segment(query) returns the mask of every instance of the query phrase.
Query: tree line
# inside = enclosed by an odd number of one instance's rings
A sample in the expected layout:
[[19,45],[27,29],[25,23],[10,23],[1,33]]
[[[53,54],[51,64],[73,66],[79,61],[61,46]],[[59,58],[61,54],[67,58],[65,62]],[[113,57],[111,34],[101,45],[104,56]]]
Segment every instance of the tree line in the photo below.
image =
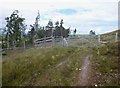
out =
[[11,17],[6,17],[5,19],[7,23],[6,26],[6,28],[4,29],[2,41],[2,48],[13,48],[11,49],[15,48],[14,49],[18,47],[24,47],[25,49],[25,45],[32,45],[34,44],[34,40],[39,38],[48,37],[52,37],[50,36],[55,37],[60,36],[65,37],[65,38],[69,36],[70,30],[70,28],[66,29],[63,26],[63,20],[62,18],[60,22],[58,21],[55,22],[55,24],[51,21],[53,20],[49,20],[47,25],[44,27],[38,26],[38,21],[39,17],[37,15],[35,24],[31,25],[30,26],[30,32],[29,30],[27,34],[26,31],[25,33],[27,25],[25,23],[25,18],[19,16],[19,12],[20,11],[16,10],[9,16]]

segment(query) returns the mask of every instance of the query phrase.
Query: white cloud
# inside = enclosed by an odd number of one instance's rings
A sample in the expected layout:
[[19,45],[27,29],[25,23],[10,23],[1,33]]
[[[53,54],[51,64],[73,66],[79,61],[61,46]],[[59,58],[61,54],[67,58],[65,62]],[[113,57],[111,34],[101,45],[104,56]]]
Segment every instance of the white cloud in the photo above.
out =
[[[26,18],[26,23],[29,24],[34,24],[35,18],[39,9],[41,17],[40,24],[41,25],[47,26],[46,25],[49,19],[52,19],[54,22],[58,20],[60,21],[60,19],[64,19],[64,25],[66,28],[70,26],[72,29],[77,28],[80,34],[81,33],[88,33],[91,28],[95,30],[96,32],[101,33],[111,30],[113,30],[117,28],[118,10],[118,2],[119,0],[83,0],[47,0],[1,0],[0,3],[1,1],[0,9],[1,7],[2,14],[0,14],[0,21],[1,19],[4,24],[4,19],[5,17],[10,15],[15,9],[19,10],[21,15]],[[97,24],[99,20],[107,21],[111,21],[115,22],[116,20],[116,26],[111,26],[109,27],[104,25],[104,26],[101,25],[97,27],[96,27],[92,25]],[[61,14],[55,11],[58,9],[69,9],[67,8],[76,10],[77,12],[76,14],[68,15]],[[111,23],[110,25],[112,25]],[[81,10],[82,9],[84,10]],[[85,10],[87,11],[84,11]]]

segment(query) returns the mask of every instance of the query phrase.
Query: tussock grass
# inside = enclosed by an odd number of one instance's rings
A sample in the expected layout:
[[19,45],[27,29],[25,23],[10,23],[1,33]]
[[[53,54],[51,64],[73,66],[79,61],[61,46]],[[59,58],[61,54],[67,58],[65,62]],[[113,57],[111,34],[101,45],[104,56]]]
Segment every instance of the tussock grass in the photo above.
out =
[[81,69],[82,62],[84,58],[88,55],[92,55],[90,59],[91,63],[92,63],[92,67],[90,80],[91,80],[90,85],[106,86],[111,86],[118,85],[118,44],[116,43],[111,43],[109,44],[96,46],[98,47],[90,47],[69,47],[43,48],[33,48],[22,51],[9,52],[8,51],[6,56],[3,56],[2,69],[2,82],[3,86],[75,86],[80,84],[79,82],[78,84],[79,77],[78,79],[80,71],[78,70],[79,68]]
[[118,43],[109,43],[111,44],[101,45],[97,47],[93,48],[93,53],[92,51],[93,55],[93,59],[92,57],[93,61],[92,59],[93,63],[92,61],[93,71],[94,75],[93,76],[94,80],[93,78],[93,83],[92,85],[96,84],[100,86],[117,86],[118,84]]
[[[119,34],[120,32],[120,30],[117,30],[103,34],[101,34],[101,41],[102,41],[115,42],[116,32]],[[119,40],[119,36],[118,34],[118,38]]]
[[[76,75],[75,75],[77,71],[76,68],[79,68],[83,56],[86,49],[82,49],[77,47],[68,47],[62,48],[62,47],[60,48],[34,48],[26,50],[22,52],[16,52],[8,53],[7,56],[3,57],[4,60],[3,65],[3,75],[2,73],[3,81],[3,86],[29,86],[27,85],[42,86],[40,85],[46,86],[44,85],[52,86],[57,85],[55,86],[62,85],[74,85],[77,81]],[[64,64],[58,67],[55,66],[65,61],[66,61]]]

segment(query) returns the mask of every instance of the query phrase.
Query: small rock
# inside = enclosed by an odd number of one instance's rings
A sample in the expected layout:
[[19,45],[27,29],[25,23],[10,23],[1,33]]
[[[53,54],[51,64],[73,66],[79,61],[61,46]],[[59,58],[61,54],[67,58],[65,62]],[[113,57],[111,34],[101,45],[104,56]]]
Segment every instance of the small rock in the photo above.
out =
[[96,87],[99,85],[95,84],[95,88]]

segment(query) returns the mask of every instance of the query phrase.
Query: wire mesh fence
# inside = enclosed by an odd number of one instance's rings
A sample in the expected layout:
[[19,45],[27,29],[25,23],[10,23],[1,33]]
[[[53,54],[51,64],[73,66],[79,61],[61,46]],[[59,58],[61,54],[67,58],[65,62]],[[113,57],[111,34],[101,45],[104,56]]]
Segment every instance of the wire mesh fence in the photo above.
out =
[[91,47],[95,46],[99,44],[98,37],[97,35],[81,35],[77,36],[70,36],[67,38],[63,38],[62,36],[52,37],[47,37],[39,39],[36,39],[35,42],[35,46],[42,47],[40,48],[45,47],[54,47],[59,46],[63,47],[70,46],[76,46],[81,47],[86,46]]

